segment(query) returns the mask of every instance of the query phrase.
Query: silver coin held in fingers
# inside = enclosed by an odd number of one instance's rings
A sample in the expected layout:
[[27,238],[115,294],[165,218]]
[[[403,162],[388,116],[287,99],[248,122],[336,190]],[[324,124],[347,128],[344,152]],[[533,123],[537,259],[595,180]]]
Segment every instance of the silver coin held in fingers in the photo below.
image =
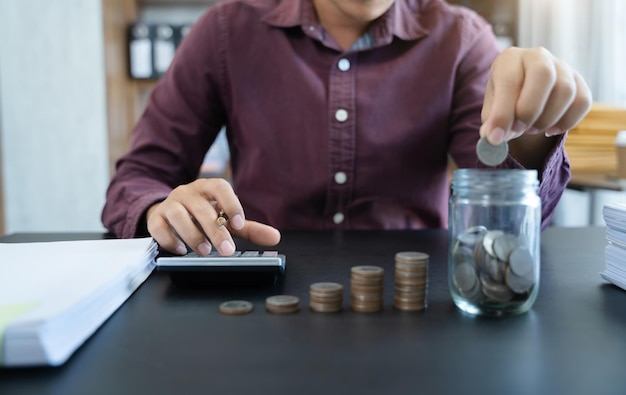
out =
[[508,143],[504,142],[500,144],[496,145],[491,145],[485,137],[481,137],[478,142],[476,146],[476,152],[479,159],[482,163],[488,166],[496,166],[502,163],[506,159],[509,150]]

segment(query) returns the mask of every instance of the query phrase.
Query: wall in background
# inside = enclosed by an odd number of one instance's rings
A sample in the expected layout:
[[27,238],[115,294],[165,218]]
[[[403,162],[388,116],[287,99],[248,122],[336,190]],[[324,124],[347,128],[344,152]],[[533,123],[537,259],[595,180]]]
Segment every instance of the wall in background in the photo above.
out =
[[80,231],[103,230],[99,217],[109,176],[107,138],[105,76],[103,49],[102,8],[100,0],[1,0],[0,5],[0,100],[1,161],[4,196],[5,229],[7,233],[37,231]]
[[578,70],[588,83],[596,101],[607,104],[626,107],[626,50],[626,2],[622,0],[550,0],[525,0],[520,2],[519,19],[519,44],[524,47],[543,46]]
[[[2,171],[0,171],[0,236],[4,235],[5,233],[4,206],[4,195],[3,188]],[[0,110],[0,170],[2,169],[1,165],[2,155],[2,114]],[[2,107],[0,101],[0,108]],[[1,86],[0,89],[1,92]]]

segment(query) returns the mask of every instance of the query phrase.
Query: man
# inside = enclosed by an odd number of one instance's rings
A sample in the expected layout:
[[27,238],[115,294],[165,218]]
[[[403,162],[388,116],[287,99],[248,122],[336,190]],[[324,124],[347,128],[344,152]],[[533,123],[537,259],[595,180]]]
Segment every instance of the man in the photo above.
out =
[[[509,141],[511,151],[502,168],[538,168],[545,226],[569,178],[569,165],[563,149],[564,133],[579,122],[591,106],[590,92],[578,73],[543,49],[509,49],[500,54],[490,27],[473,12],[435,0],[242,0],[215,5],[198,21],[177,52],[174,62],[154,91],[133,135],[131,150],[120,161],[108,192],[102,222],[121,238],[149,233],[166,249],[183,255],[186,244],[200,255],[208,254],[214,245],[222,255],[231,255],[235,249],[233,234],[261,245],[275,245],[281,237],[277,229],[403,229],[447,226],[448,156],[460,167],[479,167],[474,148],[481,135],[494,144]],[[233,187],[223,179],[196,179],[203,156],[222,126],[226,125],[231,151]],[[219,226],[220,211],[228,217],[227,226]]]

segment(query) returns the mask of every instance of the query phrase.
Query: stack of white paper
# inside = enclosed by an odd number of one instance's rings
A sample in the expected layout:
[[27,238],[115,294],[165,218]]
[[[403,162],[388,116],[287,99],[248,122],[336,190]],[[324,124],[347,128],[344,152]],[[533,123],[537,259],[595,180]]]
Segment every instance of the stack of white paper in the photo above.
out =
[[156,243],[150,238],[137,239],[72,241],[38,243],[0,243],[0,366],[59,365],[66,361],[77,348],[96,331],[139,286],[153,270],[157,249]]
[[622,204],[610,203],[603,206],[603,216],[607,226],[606,231],[607,245],[605,249],[605,269],[601,274],[602,278],[626,290],[626,205]]

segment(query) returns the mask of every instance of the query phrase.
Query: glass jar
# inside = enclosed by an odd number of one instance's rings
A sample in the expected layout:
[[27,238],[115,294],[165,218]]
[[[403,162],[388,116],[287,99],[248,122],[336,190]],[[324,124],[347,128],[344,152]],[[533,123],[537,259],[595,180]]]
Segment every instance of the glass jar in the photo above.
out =
[[536,298],[539,285],[540,267],[541,202],[537,193],[538,183],[537,172],[533,170],[481,169],[459,169],[454,172],[449,208],[449,238],[448,283],[454,303],[460,310],[473,315],[504,315],[524,313],[530,309]]

